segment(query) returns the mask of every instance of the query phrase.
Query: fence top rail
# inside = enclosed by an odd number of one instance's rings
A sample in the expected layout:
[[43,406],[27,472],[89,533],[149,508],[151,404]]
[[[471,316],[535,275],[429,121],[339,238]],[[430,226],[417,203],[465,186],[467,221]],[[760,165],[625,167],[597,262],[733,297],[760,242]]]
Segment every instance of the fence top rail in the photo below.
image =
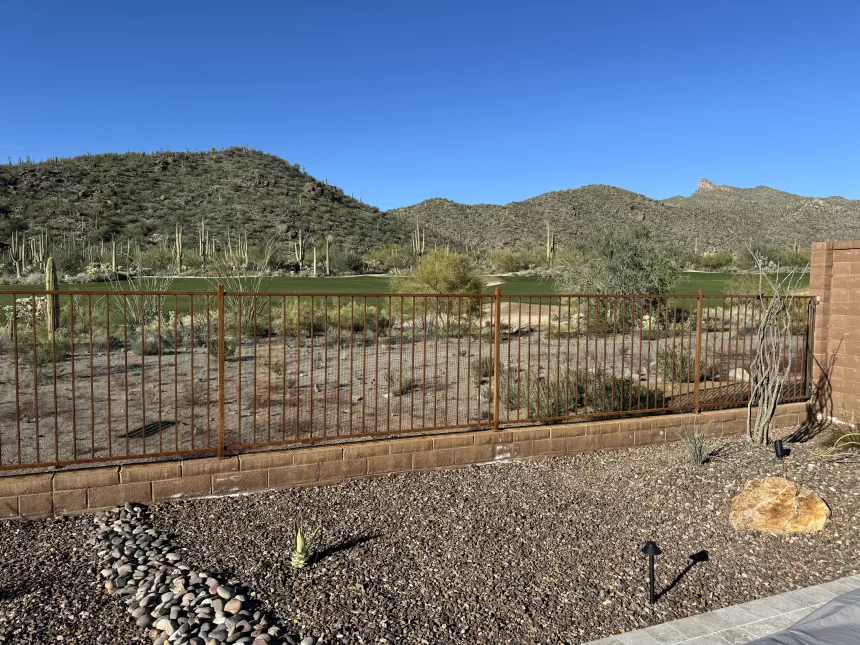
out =
[[27,290],[0,290],[0,296],[26,297],[51,295],[68,296],[157,296],[165,297],[174,296],[204,297],[206,296],[217,297],[218,292],[164,291],[125,291],[103,290],[59,290],[29,289]]
[[[482,299],[489,300],[497,297],[492,293],[456,293],[450,294],[381,292],[373,293],[323,292],[283,292],[265,291],[249,292],[225,291],[223,295],[237,297],[296,297],[389,298]],[[149,296],[218,297],[218,291],[178,291],[174,290],[156,291],[83,290],[48,290],[37,288],[29,289],[0,289],[0,296],[13,296],[22,297],[52,295],[69,296]],[[560,293],[556,294],[501,294],[502,300],[521,299],[554,299],[565,298],[613,300],[624,299],[663,299],[667,300],[680,299],[698,299],[700,294],[597,294]],[[755,299],[768,300],[774,296],[755,294],[701,294],[703,299]],[[789,295],[790,300],[813,300],[816,296],[808,295]]]

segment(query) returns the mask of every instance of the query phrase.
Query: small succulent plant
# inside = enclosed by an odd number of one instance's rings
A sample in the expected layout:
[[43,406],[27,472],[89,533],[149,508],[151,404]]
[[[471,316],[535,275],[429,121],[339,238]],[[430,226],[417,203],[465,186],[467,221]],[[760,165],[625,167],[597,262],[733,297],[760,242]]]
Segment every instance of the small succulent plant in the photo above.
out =
[[310,541],[305,535],[302,523],[298,522],[295,525],[295,544],[290,563],[292,567],[298,569],[307,567],[310,557],[310,552],[311,546]]

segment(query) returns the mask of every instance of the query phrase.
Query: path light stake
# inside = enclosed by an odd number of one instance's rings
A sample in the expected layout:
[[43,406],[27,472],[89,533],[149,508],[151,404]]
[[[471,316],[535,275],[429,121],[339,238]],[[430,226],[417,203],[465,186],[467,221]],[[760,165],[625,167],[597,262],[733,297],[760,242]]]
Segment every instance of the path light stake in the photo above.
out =
[[778,459],[781,460],[784,458],[785,454],[782,440],[775,440],[774,442],[775,454]]
[[650,541],[642,548],[641,552],[649,556],[649,598],[650,604],[656,603],[655,584],[655,572],[654,568],[655,564],[655,556],[662,554],[662,550],[654,541]]

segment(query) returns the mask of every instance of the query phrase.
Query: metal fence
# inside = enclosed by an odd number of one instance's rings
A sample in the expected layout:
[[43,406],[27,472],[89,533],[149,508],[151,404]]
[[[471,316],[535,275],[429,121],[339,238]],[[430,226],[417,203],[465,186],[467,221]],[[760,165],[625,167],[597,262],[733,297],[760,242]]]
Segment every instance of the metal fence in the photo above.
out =
[[[502,425],[702,410],[746,405],[750,391],[750,367],[757,351],[756,334],[767,299],[753,296],[530,296],[458,295],[233,293],[219,292],[0,291],[0,470],[202,453],[219,454],[287,444],[465,428],[497,429]],[[810,387],[812,299],[797,297],[783,314],[790,323],[783,337],[789,379],[783,401],[806,400]]]

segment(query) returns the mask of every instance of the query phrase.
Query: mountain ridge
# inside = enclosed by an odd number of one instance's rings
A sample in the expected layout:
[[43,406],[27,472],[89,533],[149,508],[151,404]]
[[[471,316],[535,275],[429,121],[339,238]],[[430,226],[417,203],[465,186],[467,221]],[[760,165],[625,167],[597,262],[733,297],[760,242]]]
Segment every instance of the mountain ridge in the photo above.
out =
[[785,248],[795,244],[806,247],[813,241],[860,238],[860,201],[837,197],[805,197],[763,186],[747,188],[719,185],[703,178],[691,195],[658,199],[602,183],[548,192],[505,204],[462,204],[443,197],[433,197],[412,205],[383,211],[345,194],[341,189],[304,172],[301,167],[276,156],[243,147],[197,152],[109,153],[0,166],[0,242],[7,244],[14,230],[34,233],[48,227],[56,234],[95,241],[116,237],[156,244],[171,235],[178,221],[186,228],[187,246],[193,245],[197,224],[204,219],[214,236],[222,239],[230,231],[245,231],[258,242],[274,235],[285,241],[295,239],[300,231],[314,244],[330,236],[338,247],[361,253],[393,243],[407,245],[417,222],[425,230],[427,245],[449,245],[458,250],[478,251],[494,248],[525,248],[545,245],[547,224],[560,246],[570,245],[590,231],[644,222],[674,242],[700,251],[740,248],[751,240]]

